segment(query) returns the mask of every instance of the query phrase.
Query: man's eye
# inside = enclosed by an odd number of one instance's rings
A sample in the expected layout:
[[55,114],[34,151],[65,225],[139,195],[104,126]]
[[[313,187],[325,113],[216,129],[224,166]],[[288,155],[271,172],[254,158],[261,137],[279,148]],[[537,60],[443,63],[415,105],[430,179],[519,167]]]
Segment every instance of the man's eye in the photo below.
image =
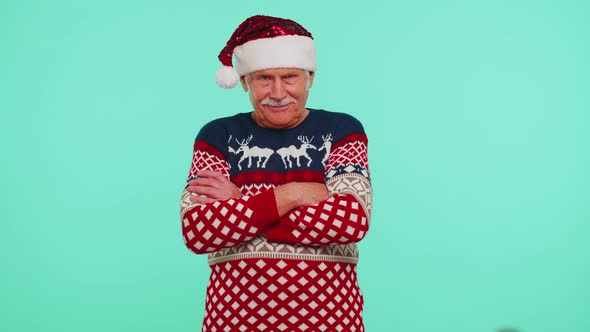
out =
[[288,82],[294,82],[297,78],[298,76],[294,74],[291,74],[284,76],[284,80]]

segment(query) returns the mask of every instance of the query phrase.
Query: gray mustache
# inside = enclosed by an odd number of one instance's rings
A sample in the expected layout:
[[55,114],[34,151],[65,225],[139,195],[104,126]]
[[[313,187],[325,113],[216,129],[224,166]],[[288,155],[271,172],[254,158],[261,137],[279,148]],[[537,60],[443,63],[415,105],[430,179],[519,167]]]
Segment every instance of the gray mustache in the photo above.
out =
[[280,107],[285,106],[289,104],[297,102],[294,99],[290,97],[287,97],[279,101],[274,100],[269,98],[265,98],[261,103],[262,105],[266,105],[276,107]]

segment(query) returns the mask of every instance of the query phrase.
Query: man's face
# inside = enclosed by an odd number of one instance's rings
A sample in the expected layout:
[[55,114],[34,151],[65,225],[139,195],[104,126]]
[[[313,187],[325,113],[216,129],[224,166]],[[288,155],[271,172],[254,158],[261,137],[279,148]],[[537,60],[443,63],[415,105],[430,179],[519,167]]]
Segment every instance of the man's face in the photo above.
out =
[[305,109],[305,106],[308,95],[308,89],[312,84],[314,76],[313,71],[309,75],[309,83],[305,71],[300,69],[292,68],[276,68],[263,70],[252,73],[247,76],[242,78],[242,85],[245,91],[249,91],[250,100],[254,108],[254,119],[260,126],[268,128],[285,129],[294,127],[301,123],[307,115],[309,111]]

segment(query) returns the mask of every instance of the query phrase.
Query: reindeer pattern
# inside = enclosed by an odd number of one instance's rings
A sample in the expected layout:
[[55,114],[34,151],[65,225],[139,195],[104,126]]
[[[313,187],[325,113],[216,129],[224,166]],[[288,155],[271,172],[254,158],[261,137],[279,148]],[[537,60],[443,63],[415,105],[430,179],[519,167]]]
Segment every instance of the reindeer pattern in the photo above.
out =
[[285,170],[295,167],[302,167],[302,158],[306,167],[310,167],[314,159],[313,154],[310,157],[310,151],[314,150],[319,152],[324,151],[321,161],[322,166],[325,167],[330,152],[331,144],[333,138],[331,133],[322,136],[323,144],[318,148],[313,144],[314,136],[301,135],[297,136],[298,143],[283,147],[280,147],[275,150],[269,147],[262,147],[250,144],[254,136],[250,135],[242,139],[234,138],[234,142],[238,145],[236,148],[232,147],[232,141],[233,135],[230,135],[227,141],[228,153],[235,155],[238,160],[235,164],[240,171],[244,168],[253,168],[253,158],[256,162],[256,168],[266,168],[269,161],[272,156],[276,160],[280,159]]

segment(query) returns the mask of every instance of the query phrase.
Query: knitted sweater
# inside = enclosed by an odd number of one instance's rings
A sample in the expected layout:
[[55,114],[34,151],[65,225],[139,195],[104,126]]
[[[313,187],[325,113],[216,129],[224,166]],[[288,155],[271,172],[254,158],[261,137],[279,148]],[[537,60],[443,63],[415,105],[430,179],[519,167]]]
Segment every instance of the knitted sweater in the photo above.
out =
[[[358,253],[356,244],[368,231],[372,198],[367,155],[367,138],[359,121],[346,114],[310,109],[309,115],[296,127],[284,130],[259,127],[247,112],[210,122],[202,128],[195,141],[193,159],[188,179],[195,177],[199,170],[219,171],[240,188],[244,197],[197,205],[189,200],[190,193],[185,189],[181,201],[182,232],[186,246],[195,253],[207,253],[211,272],[207,292],[203,331],[363,331],[362,314],[363,298],[357,283],[356,268]],[[326,184],[331,198],[314,205],[296,208],[282,217],[278,215],[273,188],[287,182],[317,182]]]

